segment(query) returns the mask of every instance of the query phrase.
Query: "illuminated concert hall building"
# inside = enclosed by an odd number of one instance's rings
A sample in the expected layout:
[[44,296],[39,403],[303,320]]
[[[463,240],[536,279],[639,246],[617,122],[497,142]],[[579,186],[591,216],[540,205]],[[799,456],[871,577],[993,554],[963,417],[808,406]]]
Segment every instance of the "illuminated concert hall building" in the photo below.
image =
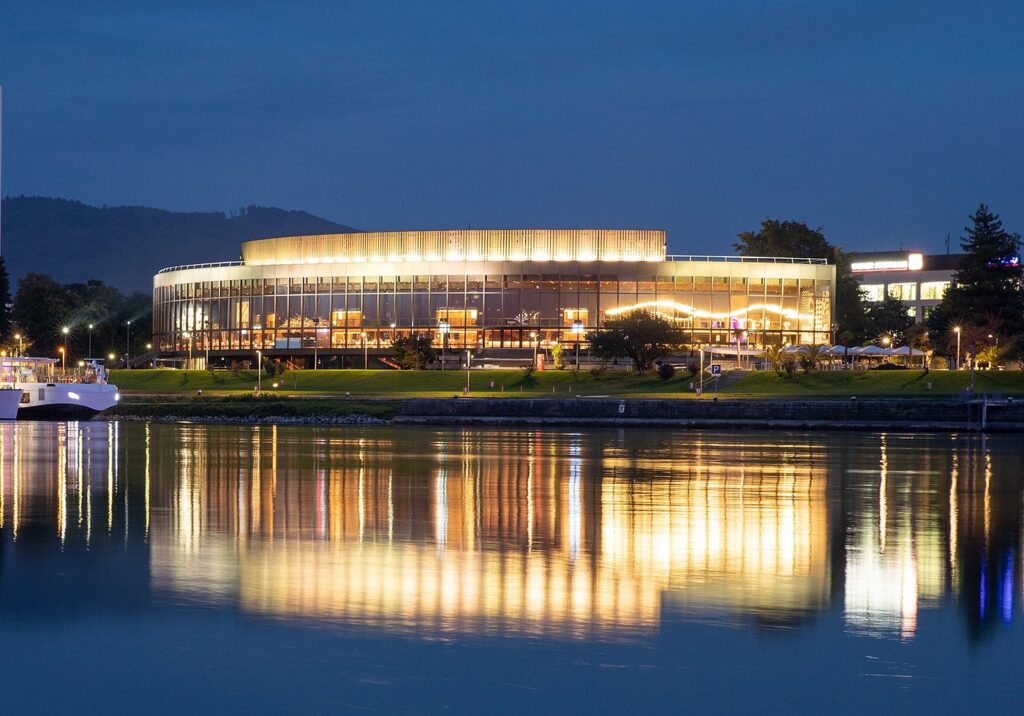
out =
[[692,345],[736,345],[829,343],[836,269],[821,259],[689,256],[667,256],[664,230],[532,230],[516,229],[354,233],[260,239],[243,243],[239,262],[179,266],[161,270],[154,278],[154,344],[162,354],[201,359],[252,358],[255,351],[307,360],[313,356],[386,354],[397,336],[428,335],[435,345],[498,356],[514,349],[547,350],[557,343],[571,349],[607,319],[639,307],[676,321]]

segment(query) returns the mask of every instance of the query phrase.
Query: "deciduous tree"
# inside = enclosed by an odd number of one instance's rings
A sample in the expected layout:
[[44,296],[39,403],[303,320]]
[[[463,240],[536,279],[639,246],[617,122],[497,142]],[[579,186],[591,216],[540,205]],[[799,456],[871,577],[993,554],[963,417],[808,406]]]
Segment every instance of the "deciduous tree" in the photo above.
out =
[[638,373],[644,374],[651,366],[654,360],[667,355],[682,344],[684,339],[682,332],[668,319],[645,310],[640,309],[607,319],[601,329],[588,335],[593,355],[608,360],[627,356],[633,363]]
[[734,247],[739,254],[747,256],[824,258],[836,267],[835,310],[833,321],[839,331],[847,331],[853,334],[857,342],[869,339],[870,328],[865,316],[859,281],[850,273],[850,263],[843,251],[828,242],[820,229],[812,229],[802,222],[764,219],[758,231],[740,233]]
[[914,321],[909,315],[906,305],[899,299],[886,295],[882,301],[869,304],[866,309],[866,315],[868,327],[868,340],[876,340],[883,336],[887,336],[891,339],[893,346],[902,345],[906,339],[906,332],[914,325]]
[[436,358],[436,353],[429,336],[420,334],[398,338],[393,342],[394,358],[404,369],[423,369]]
[[50,277],[42,274],[29,273],[20,280],[19,287],[14,299],[13,318],[16,323],[23,328],[32,345],[31,351],[35,355],[52,357],[62,338],[61,329],[70,315],[71,305],[64,288]]

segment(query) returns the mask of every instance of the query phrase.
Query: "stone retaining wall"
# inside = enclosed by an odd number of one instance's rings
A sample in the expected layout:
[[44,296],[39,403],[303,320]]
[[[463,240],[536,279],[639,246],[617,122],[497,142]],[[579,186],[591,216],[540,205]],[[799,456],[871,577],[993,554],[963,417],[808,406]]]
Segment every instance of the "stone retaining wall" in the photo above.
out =
[[[819,422],[832,424],[855,423],[910,423],[958,426],[975,425],[980,422],[981,406],[952,401],[930,400],[835,400],[677,399],[515,399],[451,398],[447,399],[410,399],[402,401],[396,422],[457,422],[462,418],[470,418],[468,422],[497,421],[569,423],[578,420],[581,424],[589,422],[634,424],[639,421],[668,421],[748,424],[762,422],[798,423],[803,424]],[[989,405],[987,419],[990,427],[1024,424],[1024,400],[1006,405]]]

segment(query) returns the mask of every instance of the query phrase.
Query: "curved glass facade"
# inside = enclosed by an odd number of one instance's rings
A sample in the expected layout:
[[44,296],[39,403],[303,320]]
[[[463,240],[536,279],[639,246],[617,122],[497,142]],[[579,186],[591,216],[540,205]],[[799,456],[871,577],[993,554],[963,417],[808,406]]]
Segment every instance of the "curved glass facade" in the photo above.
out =
[[154,278],[154,343],[161,352],[207,351],[216,356],[249,356],[256,350],[280,354],[306,354],[389,349],[395,337],[424,333],[441,345],[440,325],[447,323],[447,345],[453,349],[511,349],[574,345],[580,334],[571,330],[577,320],[588,330],[599,328],[606,318],[639,306],[676,320],[694,345],[734,344],[738,334],[749,345],[829,342],[835,268],[817,260],[802,259],[665,256],[664,231],[609,231],[515,230],[511,231],[399,232],[392,234],[352,234],[260,240],[243,244],[243,262],[179,267],[162,270]]

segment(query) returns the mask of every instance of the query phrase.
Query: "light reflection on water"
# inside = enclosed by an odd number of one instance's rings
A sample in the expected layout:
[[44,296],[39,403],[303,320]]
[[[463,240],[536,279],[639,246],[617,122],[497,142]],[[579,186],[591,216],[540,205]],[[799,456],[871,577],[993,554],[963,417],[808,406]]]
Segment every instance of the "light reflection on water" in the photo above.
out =
[[[809,632],[819,621],[837,618],[848,638],[875,637],[908,644],[926,633],[927,612],[955,612],[959,631],[972,641],[1019,617],[1021,588],[1021,450],[1013,437],[607,431],[349,429],[97,423],[0,425],[0,525],[4,538],[3,583],[52,603],[64,582],[38,578],[43,552],[67,570],[83,562],[75,594],[95,593],[104,604],[158,610],[162,604],[224,610],[285,624],[445,639],[491,637],[579,642],[641,642],[691,623],[738,630]],[[0,604],[7,615],[47,608],[6,588]]]
[[662,434],[606,432],[343,430],[265,426],[252,428],[106,423],[4,425],[0,447],[0,523],[16,545],[25,523],[52,525],[54,539],[103,549],[113,538],[148,544],[148,579],[156,595],[237,606],[247,613],[315,621],[341,621],[398,630],[604,637],[657,631],[664,610],[693,618],[726,614],[772,623],[796,622],[841,601],[848,630],[913,639],[920,611],[952,599],[975,603],[971,626],[1012,617],[1020,583],[1020,478],[1001,458],[1016,460],[1016,451],[1000,452],[1001,439],[890,436],[872,440],[857,436],[821,445],[816,438],[751,434],[737,437],[695,434],[667,441]]

